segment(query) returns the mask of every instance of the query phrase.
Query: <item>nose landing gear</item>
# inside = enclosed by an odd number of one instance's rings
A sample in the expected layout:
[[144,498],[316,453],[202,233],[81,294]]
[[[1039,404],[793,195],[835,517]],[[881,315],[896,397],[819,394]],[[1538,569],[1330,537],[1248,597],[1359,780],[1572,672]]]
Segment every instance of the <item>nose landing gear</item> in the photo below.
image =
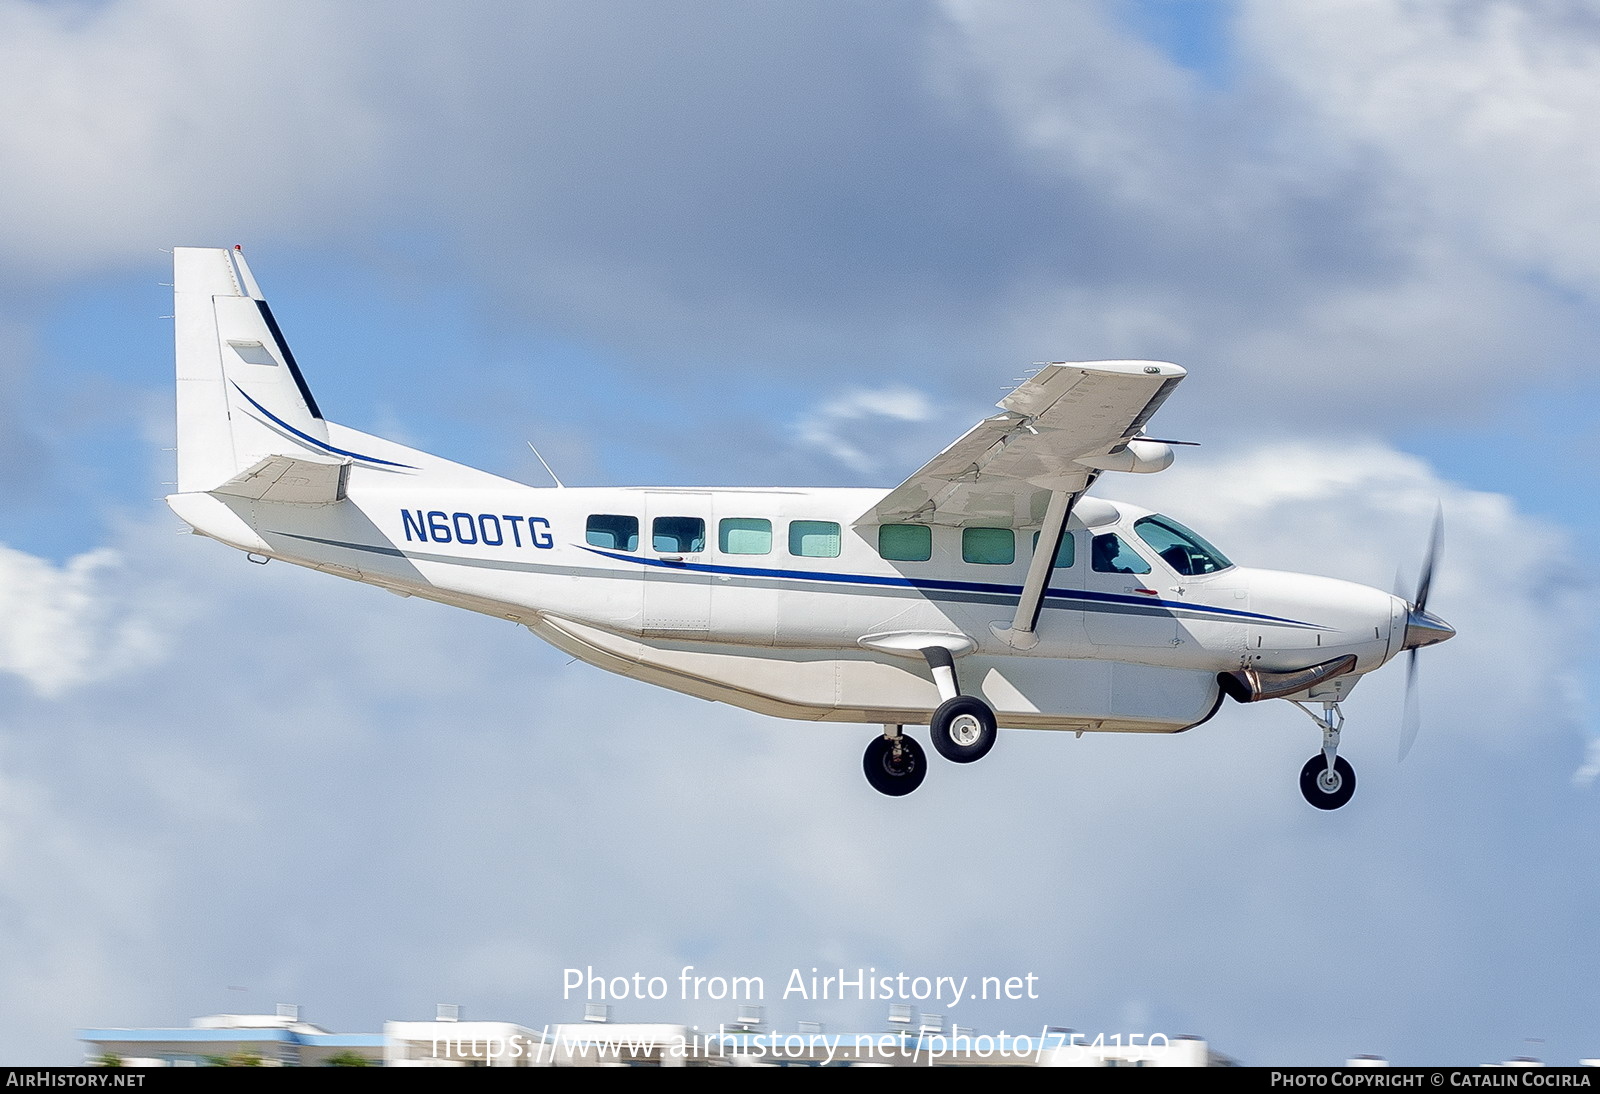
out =
[[1323,734],[1323,750],[1307,762],[1300,774],[1300,790],[1309,804],[1324,811],[1338,809],[1350,801],[1355,791],[1356,781],[1352,766],[1344,759],[1336,755],[1344,719],[1337,701],[1322,702],[1323,712],[1319,715],[1299,701],[1290,700],[1321,727]]
[[890,796],[904,796],[918,788],[925,777],[927,768],[926,756],[920,745],[913,739],[901,732],[900,725],[885,725],[883,734],[873,739],[867,747],[863,760],[864,773],[870,785],[880,793]]
[[1329,810],[1340,808],[1350,800],[1355,790],[1355,777],[1351,765],[1341,757],[1336,757],[1333,769],[1329,769],[1324,757],[1319,754],[1307,762],[1300,774],[1300,785],[1302,794],[1310,804],[1320,809]]

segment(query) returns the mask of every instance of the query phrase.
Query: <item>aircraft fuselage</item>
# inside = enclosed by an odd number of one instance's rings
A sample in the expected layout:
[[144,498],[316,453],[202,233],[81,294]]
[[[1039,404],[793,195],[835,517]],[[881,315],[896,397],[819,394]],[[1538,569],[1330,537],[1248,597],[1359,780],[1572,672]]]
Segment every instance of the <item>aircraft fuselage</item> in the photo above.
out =
[[[966,682],[994,706],[1002,726],[1170,731],[1203,721],[1217,706],[1216,673],[1245,668],[1281,673],[1353,654],[1357,676],[1378,667],[1399,650],[1406,605],[1388,593],[1332,579],[1230,566],[1212,574],[1175,572],[1133,528],[1147,510],[1096,500],[1089,517],[1071,519],[1031,648],[1014,649],[999,632],[1015,605],[1032,555],[1031,530],[913,526],[911,550],[886,548],[879,525],[852,525],[884,492],[840,489],[532,488],[507,481],[432,488],[385,469],[354,467],[343,502],[313,506],[215,498],[255,535],[234,545],[277,559],[516,621],[586,660],[680,690],[791,718],[869,722],[925,719],[940,697],[919,660],[886,660],[862,639],[888,635],[964,636],[973,645],[957,664]],[[1145,573],[1105,572],[1096,568],[1094,538],[1117,535]],[[200,530],[227,540],[220,513],[208,528],[198,499],[183,515]],[[918,560],[887,559],[884,554],[927,554]],[[988,551],[973,561],[976,540]]]

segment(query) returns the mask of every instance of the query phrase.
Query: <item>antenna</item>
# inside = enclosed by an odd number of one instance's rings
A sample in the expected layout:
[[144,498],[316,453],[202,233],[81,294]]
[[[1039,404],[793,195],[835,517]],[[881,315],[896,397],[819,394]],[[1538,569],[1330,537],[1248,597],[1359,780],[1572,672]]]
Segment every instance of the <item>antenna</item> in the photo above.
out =
[[555,483],[558,488],[564,488],[564,485],[556,475],[531,441],[526,441],[528,446]]

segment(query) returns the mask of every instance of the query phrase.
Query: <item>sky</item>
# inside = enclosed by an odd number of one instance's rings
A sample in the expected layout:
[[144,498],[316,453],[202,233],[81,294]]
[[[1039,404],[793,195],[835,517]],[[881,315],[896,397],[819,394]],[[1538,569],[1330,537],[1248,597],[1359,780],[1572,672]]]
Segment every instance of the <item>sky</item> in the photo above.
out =
[[[389,4],[214,5],[192,0],[0,1],[0,544],[0,1063],[74,1063],[78,1028],[165,1026],[292,1001],[324,1028],[361,1032],[458,1002],[467,1017],[542,1025],[582,1014],[563,973],[763,976],[777,1028],[881,1029],[882,1003],[777,999],[792,968],[1038,978],[1038,998],[946,1008],[951,1019],[987,1032],[1065,1025],[1092,1035],[1196,1034],[1244,1063],[1326,1065],[1369,1052],[1406,1064],[1600,1057],[1600,800],[1593,578],[1580,544],[1600,534],[1594,463],[1600,310],[1599,18],[1576,0],[1167,0]],[[1350,806],[1325,815],[1301,801],[1295,776],[1320,743],[1314,726],[1287,704],[1235,707],[1175,738],[1007,733],[981,765],[938,767],[911,798],[880,798],[859,775],[867,728],[786,723],[605,675],[500,622],[243,556],[190,535],[162,503],[173,474],[170,247],[241,245],[329,418],[540,486],[531,439],[568,485],[892,486],[976,421],[1034,361],[1145,358],[1179,361],[1190,374],[1154,422],[1159,434],[1203,442],[1159,477],[1105,477],[1099,492],[1172,512],[1240,562],[1391,585],[1415,580],[1437,505],[1445,511],[1445,552],[1429,605],[1461,632],[1421,658],[1422,735],[1405,764],[1396,763],[1404,669],[1375,673],[1348,702],[1343,746],[1361,781]],[[615,1004],[616,1017],[716,1025],[732,1005],[674,999]]]

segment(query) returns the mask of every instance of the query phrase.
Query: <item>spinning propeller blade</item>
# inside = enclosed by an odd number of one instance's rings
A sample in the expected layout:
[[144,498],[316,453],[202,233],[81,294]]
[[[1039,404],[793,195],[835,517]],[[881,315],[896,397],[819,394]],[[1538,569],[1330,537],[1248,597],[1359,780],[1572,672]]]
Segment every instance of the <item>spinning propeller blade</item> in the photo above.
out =
[[1420,708],[1415,688],[1417,668],[1416,649],[1412,649],[1408,655],[1406,685],[1401,732],[1398,748],[1397,762],[1404,762],[1414,744],[1420,728]]
[[1442,506],[1437,510],[1431,533],[1428,550],[1419,581],[1417,593],[1412,602],[1414,608],[1419,612],[1425,611],[1435,568],[1441,550],[1443,513]]
[[1455,630],[1442,620],[1425,611],[1436,566],[1441,552],[1443,515],[1441,506],[1436,514],[1426,555],[1415,595],[1408,603],[1408,616],[1403,648],[1408,651],[1407,676],[1401,734],[1398,749],[1398,760],[1403,762],[1414,744],[1420,728],[1420,703],[1416,691],[1417,673],[1417,654],[1421,647],[1446,640],[1455,634]]

